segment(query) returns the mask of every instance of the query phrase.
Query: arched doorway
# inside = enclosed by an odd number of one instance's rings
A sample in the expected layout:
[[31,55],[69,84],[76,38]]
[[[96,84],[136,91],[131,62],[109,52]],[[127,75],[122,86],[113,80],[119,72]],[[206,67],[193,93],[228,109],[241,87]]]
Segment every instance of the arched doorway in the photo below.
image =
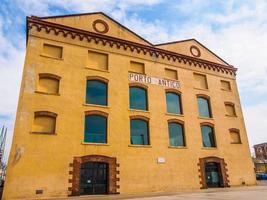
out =
[[98,162],[86,162],[81,164],[80,179],[80,195],[86,195],[103,194],[107,194],[108,190],[108,163]]
[[117,174],[119,174],[118,167],[120,166],[116,162],[116,158],[112,157],[105,156],[99,155],[88,155],[86,156],[78,157],[74,157],[73,163],[71,165],[74,169],[69,173],[72,174],[72,179],[69,180],[70,183],[72,183],[72,187],[69,187],[69,192],[70,190],[72,196],[82,195],[101,194],[118,194],[117,189],[119,188]]
[[229,182],[227,172],[226,164],[223,158],[215,157],[205,157],[199,159],[199,168],[201,189],[217,187],[229,187]]
[[220,164],[215,162],[209,162],[205,163],[205,177],[207,188],[221,187],[222,186],[222,182],[221,178],[222,178],[220,167]]

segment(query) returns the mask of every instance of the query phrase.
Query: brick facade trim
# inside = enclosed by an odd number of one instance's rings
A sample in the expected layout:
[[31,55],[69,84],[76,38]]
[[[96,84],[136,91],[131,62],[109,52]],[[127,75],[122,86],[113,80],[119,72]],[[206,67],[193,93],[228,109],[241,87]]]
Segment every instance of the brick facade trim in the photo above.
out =
[[119,167],[119,163],[118,165],[115,157],[111,157],[100,155],[85,155],[87,156],[75,157],[74,156],[72,167],[73,165],[73,170],[68,173],[72,174],[72,178],[68,181],[72,183],[72,186],[67,189],[71,192],[71,196],[79,196],[80,194],[80,172],[81,164],[87,162],[100,162],[107,163],[108,165],[108,194],[116,194],[120,193],[116,190],[120,187],[119,186],[118,184],[119,178],[117,178],[117,174],[119,174],[119,172],[116,167]]

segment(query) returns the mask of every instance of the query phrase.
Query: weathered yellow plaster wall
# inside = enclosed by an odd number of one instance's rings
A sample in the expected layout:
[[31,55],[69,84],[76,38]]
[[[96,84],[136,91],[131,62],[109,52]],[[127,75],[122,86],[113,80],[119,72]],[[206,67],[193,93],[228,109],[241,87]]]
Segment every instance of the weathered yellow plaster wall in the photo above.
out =
[[[231,186],[241,185],[243,181],[248,185],[254,185],[256,181],[250,156],[246,132],[235,77],[210,70],[161,59],[154,60],[148,55],[138,54],[123,50],[81,41],[77,39],[65,38],[61,35],[57,36],[32,29],[30,33],[25,61],[22,83],[14,133],[14,137],[9,160],[3,199],[11,199],[68,196],[68,188],[72,184],[67,182],[71,177],[69,164],[73,162],[73,157],[94,154],[115,157],[120,165],[119,183],[120,187],[118,191],[122,194],[153,192],[167,192],[201,188],[198,169],[199,157],[216,156],[225,159]],[[181,87],[180,91],[182,95],[183,115],[172,115],[166,113],[165,88],[155,85],[148,85],[148,100],[149,108],[148,112],[129,110],[129,88],[128,73],[131,61],[144,63],[146,75],[164,78],[165,68],[177,70]],[[89,110],[98,110],[108,113],[108,145],[83,144],[84,130],[84,112]],[[85,105],[86,80],[87,76],[99,76],[108,79],[108,106]],[[134,115],[141,115],[149,118],[150,138],[151,145],[147,147],[130,146],[130,122],[129,118]],[[31,134],[35,111],[50,111],[58,114],[56,125],[56,135]],[[184,121],[186,144],[186,148],[169,148],[167,119],[178,119]],[[61,77],[59,91],[59,95],[48,95],[36,93],[39,73],[50,73]],[[108,71],[91,69],[87,67],[88,50],[101,52],[109,55]],[[209,122],[214,124],[217,144],[217,148],[203,148],[200,129],[200,122]],[[210,96],[213,119],[208,119],[199,118],[196,95],[203,94]],[[63,47],[63,59],[53,59],[42,54],[43,42]],[[209,89],[205,90],[194,89],[194,72],[206,74]],[[240,130],[242,144],[232,144],[228,128],[236,128]],[[226,117],[224,101],[234,102],[235,106],[237,117]],[[221,80],[230,81],[232,90],[231,92],[221,90]],[[162,164],[157,163],[158,156],[166,158],[166,163]],[[40,195],[35,194],[36,189],[43,189],[44,193]]]

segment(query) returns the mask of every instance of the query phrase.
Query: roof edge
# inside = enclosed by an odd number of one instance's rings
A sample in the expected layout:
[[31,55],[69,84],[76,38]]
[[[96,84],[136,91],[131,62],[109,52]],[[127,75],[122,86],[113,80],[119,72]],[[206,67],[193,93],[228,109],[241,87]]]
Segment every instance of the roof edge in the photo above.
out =
[[189,39],[181,40],[169,42],[157,44],[154,46],[160,46],[179,43],[190,41],[194,41],[198,43],[199,45],[208,50],[208,52],[209,52],[223,62],[229,66],[230,66],[230,64],[216,54],[200,42],[194,38]]
[[[133,31],[128,28],[117,21],[106,14],[102,12],[93,12],[89,13],[84,13],[76,14],[60,15],[51,16],[41,17],[36,17],[42,20],[43,19],[58,18],[71,17],[80,16],[89,15],[100,14],[106,17],[112,21],[128,31],[140,39],[144,41],[152,46],[154,46],[154,44],[153,44]],[[34,15],[33,17],[35,17]]]

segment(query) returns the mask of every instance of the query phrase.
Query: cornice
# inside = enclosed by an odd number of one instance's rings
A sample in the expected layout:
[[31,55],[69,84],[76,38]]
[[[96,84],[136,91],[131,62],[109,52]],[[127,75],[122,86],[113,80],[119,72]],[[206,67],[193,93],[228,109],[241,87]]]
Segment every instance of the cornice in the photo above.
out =
[[149,54],[151,56],[164,59],[175,61],[193,66],[211,70],[223,73],[234,75],[236,74],[237,69],[232,66],[229,66],[216,63],[201,59],[192,57],[161,49],[154,46],[150,46],[137,43],[117,38],[87,31],[66,26],[54,23],[41,20],[37,17],[27,17],[27,37],[29,32],[35,26],[38,32],[45,30],[47,34],[52,33],[56,35],[62,34],[64,38],[69,36],[73,39],[77,38],[81,41],[86,40],[89,42],[94,42],[97,44],[101,44],[104,46],[108,46],[112,48],[122,49],[125,50],[129,49],[131,52],[135,52],[139,54],[142,53],[145,55]]

